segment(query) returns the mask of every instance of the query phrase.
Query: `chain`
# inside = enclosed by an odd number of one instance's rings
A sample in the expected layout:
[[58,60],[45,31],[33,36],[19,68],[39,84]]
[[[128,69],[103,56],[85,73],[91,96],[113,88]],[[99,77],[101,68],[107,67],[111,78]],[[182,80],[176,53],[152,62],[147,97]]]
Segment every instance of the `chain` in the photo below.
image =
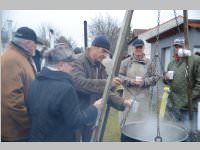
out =
[[[125,111],[125,116],[124,114],[123,118],[120,123],[120,128],[122,129],[124,126],[129,113],[132,108],[133,104],[133,102],[131,106],[128,110]],[[131,92],[124,84],[123,86],[133,97],[134,102],[136,99],[136,95]]]
[[174,12],[175,19],[177,27],[178,33],[180,34],[181,33],[180,30],[178,22],[178,18],[177,15],[176,10],[173,10]]
[[[157,64],[158,61],[159,63],[159,49],[160,51],[159,43],[159,39],[160,33],[159,35],[160,31],[159,32],[160,28],[160,10],[158,10],[158,14],[157,25],[157,31],[156,42],[156,46],[154,58],[155,68],[158,69]],[[157,90],[156,88],[156,92],[157,108],[157,115],[156,113],[157,117],[157,135],[154,139],[155,142],[162,142],[162,137],[160,135],[160,128],[159,113],[159,91],[158,82],[157,80],[156,86]]]
[[[134,101],[138,100],[136,98],[136,94],[132,93],[131,89],[130,91],[128,87],[125,87],[127,86],[122,84],[122,86],[128,91],[126,92],[130,92],[129,93],[133,98],[133,102],[131,106],[132,107],[127,108],[129,109],[125,111],[125,116],[124,114],[123,118],[120,123],[120,128],[122,129],[125,124],[125,123],[130,111],[132,108]],[[135,92],[138,94],[142,93],[138,91],[139,92]]]

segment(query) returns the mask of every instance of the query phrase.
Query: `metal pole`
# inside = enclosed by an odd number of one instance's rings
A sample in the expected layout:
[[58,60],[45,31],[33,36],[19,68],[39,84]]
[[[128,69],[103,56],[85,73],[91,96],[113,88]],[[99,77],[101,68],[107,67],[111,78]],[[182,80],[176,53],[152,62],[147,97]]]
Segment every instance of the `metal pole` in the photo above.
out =
[[133,10],[127,10],[123,21],[122,28],[121,27],[120,32],[116,47],[116,48],[113,59],[114,61],[113,65],[114,64],[113,68],[110,73],[107,81],[106,84],[103,95],[103,106],[99,113],[97,117],[96,123],[92,134],[91,141],[93,142],[97,141],[100,127],[100,125],[103,115],[105,112],[106,105],[107,103],[108,95],[110,91],[112,79],[115,72],[117,66],[117,62],[119,59],[120,52],[122,51],[125,40],[126,35],[129,25],[130,25],[133,12]]
[[110,107],[112,106],[108,105],[106,109],[105,116],[104,117],[103,124],[101,129],[99,141],[102,142],[103,140],[104,135],[105,131],[108,118],[110,111]]
[[54,34],[54,30],[53,29],[49,29],[49,33],[50,41],[50,48],[54,48],[54,39],[55,41],[54,37],[55,39]]
[[185,44],[185,48],[188,49],[189,49],[189,38],[188,25],[188,11],[187,10],[183,10],[184,18],[184,34]]
[[87,21],[84,21],[84,44],[85,50],[86,50],[88,46],[88,42],[87,31]]
[[[191,90],[192,88],[190,74],[189,61],[187,56],[186,58],[186,65],[187,77],[188,75],[187,80],[187,88],[188,102],[189,116],[190,124],[190,128],[191,134],[190,132],[191,140],[194,141],[194,125],[193,118],[192,103],[192,92]],[[189,37],[188,28],[188,12],[187,10],[183,10],[184,20],[184,31],[185,47],[187,49],[189,49],[189,40],[188,35]]]

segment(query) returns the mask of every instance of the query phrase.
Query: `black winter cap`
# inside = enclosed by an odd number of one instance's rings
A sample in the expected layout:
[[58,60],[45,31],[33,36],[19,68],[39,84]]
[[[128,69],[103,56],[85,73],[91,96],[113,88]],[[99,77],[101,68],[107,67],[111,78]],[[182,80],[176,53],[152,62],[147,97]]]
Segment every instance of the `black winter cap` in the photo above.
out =
[[20,27],[15,33],[15,37],[22,38],[22,39],[31,40],[38,44],[42,44],[40,43],[42,42],[38,41],[36,33],[34,32],[35,31],[27,27]]
[[132,45],[135,47],[145,46],[144,45],[144,44],[143,40],[139,39],[137,39],[133,41]]
[[109,49],[110,51],[110,44],[106,37],[107,36],[101,35],[96,37],[95,38],[92,43],[92,46],[100,47],[106,49],[108,53],[110,53]]

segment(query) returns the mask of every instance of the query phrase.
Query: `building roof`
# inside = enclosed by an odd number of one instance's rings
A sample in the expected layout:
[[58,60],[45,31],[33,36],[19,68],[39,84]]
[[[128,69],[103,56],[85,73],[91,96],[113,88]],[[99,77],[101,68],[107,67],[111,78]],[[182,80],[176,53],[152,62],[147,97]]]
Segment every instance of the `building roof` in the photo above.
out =
[[135,39],[137,39],[139,35],[140,35],[149,29],[134,29],[132,35],[133,38],[128,42],[128,45],[132,43]]
[[[184,21],[182,16],[178,16],[177,19],[178,25],[177,27],[176,21],[175,18],[172,19],[165,22],[161,24],[160,23],[159,32],[159,39],[161,39],[174,35],[178,32],[178,26],[180,30],[182,33],[183,29],[183,25]],[[156,41],[157,29],[158,29],[156,25],[154,28],[152,28],[145,32],[140,35],[140,37],[145,37],[147,42],[152,43]],[[193,20],[189,19],[188,22],[188,26],[191,28],[195,28],[200,29],[200,20]]]
[[149,29],[134,29],[133,32],[133,37],[135,37],[143,33]]

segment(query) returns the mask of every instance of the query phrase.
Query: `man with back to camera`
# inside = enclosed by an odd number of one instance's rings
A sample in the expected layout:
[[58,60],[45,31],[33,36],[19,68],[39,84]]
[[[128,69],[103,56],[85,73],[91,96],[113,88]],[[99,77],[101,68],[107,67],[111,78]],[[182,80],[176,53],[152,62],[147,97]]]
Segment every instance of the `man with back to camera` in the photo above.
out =
[[83,125],[87,124],[92,125],[94,124],[97,116],[98,110],[102,105],[102,100],[97,100],[94,104],[89,106],[85,109],[80,112],[80,108],[79,103],[72,79],[71,75],[69,74],[73,68],[72,66],[73,56],[72,51],[67,49],[63,48],[56,47],[56,48],[49,50],[44,53],[44,57],[46,62],[46,67],[43,68],[41,72],[37,75],[36,80],[33,81],[30,87],[27,102],[28,111],[31,117],[32,123],[30,135],[30,141],[41,142],[75,142],[75,129],[79,128]]

